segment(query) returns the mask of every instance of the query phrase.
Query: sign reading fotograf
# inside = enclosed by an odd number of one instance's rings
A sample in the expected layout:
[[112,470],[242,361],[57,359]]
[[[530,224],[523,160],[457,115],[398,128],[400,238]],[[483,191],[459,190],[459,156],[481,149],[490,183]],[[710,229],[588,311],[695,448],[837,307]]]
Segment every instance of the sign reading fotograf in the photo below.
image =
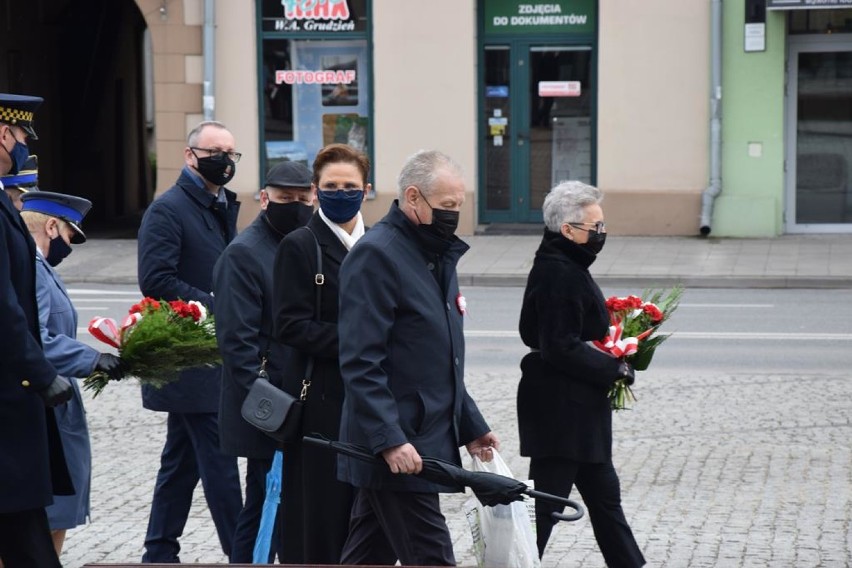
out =
[[852,0],[767,0],[766,9],[771,10],[813,9],[852,8]]
[[484,31],[488,34],[495,33],[528,34],[555,33],[576,35],[580,34],[587,35],[594,34],[596,28],[595,15],[596,0],[563,0],[544,2],[537,2],[526,0],[483,0]]
[[349,32],[366,30],[366,0],[262,0],[262,26],[264,32]]

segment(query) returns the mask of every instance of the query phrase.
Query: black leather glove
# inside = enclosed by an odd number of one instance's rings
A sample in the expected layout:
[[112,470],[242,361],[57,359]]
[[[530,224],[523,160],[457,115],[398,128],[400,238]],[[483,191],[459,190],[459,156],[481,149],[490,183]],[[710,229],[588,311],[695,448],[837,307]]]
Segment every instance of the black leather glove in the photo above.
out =
[[635,380],[635,372],[633,368],[626,362],[622,362],[618,369],[618,374],[617,379],[624,380],[625,384],[629,386],[634,384]]
[[103,372],[107,374],[111,380],[121,380],[124,376],[126,371],[124,362],[122,361],[120,357],[107,353],[101,353],[93,370]]
[[57,376],[47,387],[37,392],[42,398],[46,406],[50,407],[54,407],[64,403],[72,398],[73,388],[70,382],[65,378],[61,376]]

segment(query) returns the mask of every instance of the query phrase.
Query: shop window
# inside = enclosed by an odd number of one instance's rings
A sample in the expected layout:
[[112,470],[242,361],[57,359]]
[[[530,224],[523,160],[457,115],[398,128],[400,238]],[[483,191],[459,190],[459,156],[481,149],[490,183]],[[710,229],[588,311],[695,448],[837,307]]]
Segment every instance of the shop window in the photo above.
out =
[[790,34],[819,34],[852,33],[852,9],[820,9],[816,10],[792,10],[789,15],[788,28]]
[[336,142],[345,143],[370,155],[370,110],[371,106],[369,49],[367,32],[368,0],[261,0],[262,63],[261,82],[262,100],[261,117],[266,169],[283,160],[300,161],[311,167],[317,152],[325,145]]

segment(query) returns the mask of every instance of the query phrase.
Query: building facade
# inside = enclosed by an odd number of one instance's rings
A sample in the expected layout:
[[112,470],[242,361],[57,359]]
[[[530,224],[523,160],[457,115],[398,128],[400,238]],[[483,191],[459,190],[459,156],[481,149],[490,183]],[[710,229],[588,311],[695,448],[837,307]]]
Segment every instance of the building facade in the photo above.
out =
[[[242,226],[258,212],[255,198],[266,168],[282,158],[311,162],[320,146],[336,140],[365,150],[372,158],[374,194],[363,209],[369,223],[378,220],[396,197],[396,176],[406,157],[420,148],[439,148],[456,158],[465,168],[468,191],[460,232],[512,230],[540,225],[542,199],[554,182],[579,178],[603,189],[608,228],[613,234],[658,235],[771,236],[794,232],[852,232],[852,0],[714,0],[641,2],[612,0],[53,0],[56,14],[39,23],[46,29],[74,7],[90,6],[79,26],[130,30],[113,41],[128,52],[99,83],[97,64],[84,69],[91,94],[105,93],[110,112],[99,123],[104,137],[125,140],[118,150],[106,142],[98,155],[110,162],[110,179],[98,186],[74,184],[72,163],[65,156],[74,139],[69,133],[45,151],[59,181],[79,194],[111,203],[112,215],[132,216],[174,181],[181,167],[185,133],[209,111],[233,130],[243,157],[232,185],[243,200]],[[51,121],[61,112],[49,102],[71,88],[8,67],[8,90],[44,90]],[[121,26],[102,13],[124,4]],[[712,77],[714,55],[718,55],[722,74]],[[209,30],[214,46],[205,50],[204,30]],[[51,132],[52,124],[40,124],[39,132]],[[0,72],[14,58],[0,59]]]

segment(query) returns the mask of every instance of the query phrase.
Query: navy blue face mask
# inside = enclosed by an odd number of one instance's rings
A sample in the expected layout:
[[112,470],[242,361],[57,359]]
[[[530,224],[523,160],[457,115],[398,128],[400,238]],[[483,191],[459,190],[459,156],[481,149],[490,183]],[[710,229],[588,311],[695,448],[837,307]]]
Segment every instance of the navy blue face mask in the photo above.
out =
[[347,222],[354,218],[359,212],[363,199],[364,193],[364,189],[343,189],[345,190],[327,191],[321,190],[317,192],[319,200],[320,208],[326,217],[331,221],[338,224]]
[[4,145],[0,144],[10,157],[11,163],[11,168],[8,174],[13,175],[17,174],[24,166],[29,156],[28,146],[16,140],[15,139],[15,144],[10,152]]

